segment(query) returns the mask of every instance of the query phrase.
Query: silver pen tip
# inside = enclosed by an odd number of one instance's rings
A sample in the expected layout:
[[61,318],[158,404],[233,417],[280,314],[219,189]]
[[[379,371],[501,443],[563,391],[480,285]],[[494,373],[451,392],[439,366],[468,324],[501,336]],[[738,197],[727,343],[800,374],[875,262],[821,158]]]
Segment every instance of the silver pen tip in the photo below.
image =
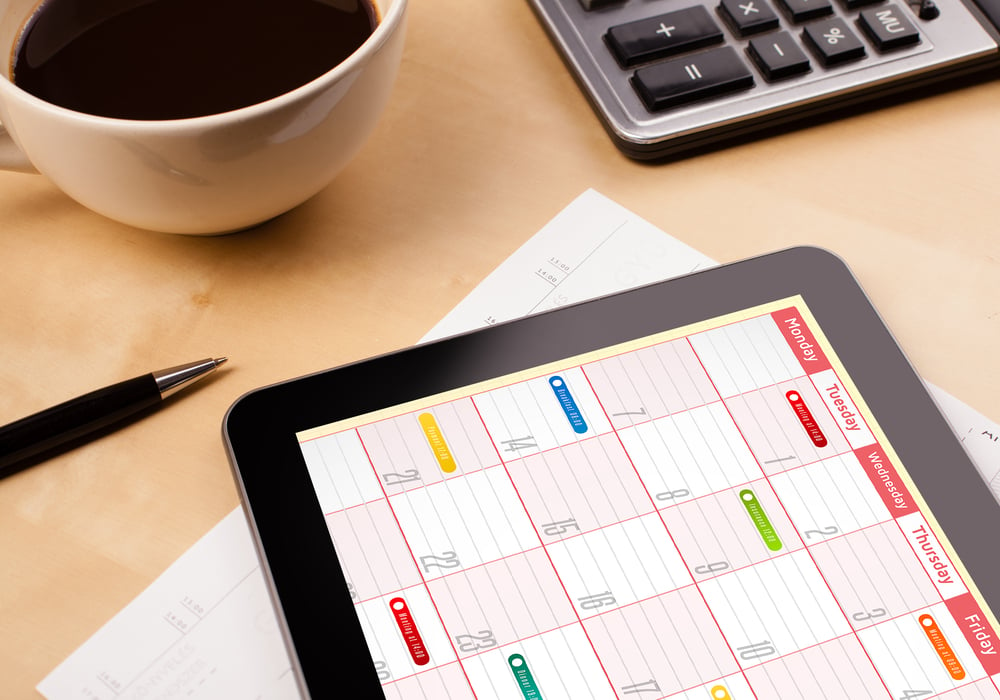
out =
[[214,359],[214,360],[216,367],[220,366],[226,362],[228,361],[228,357],[220,357],[222,358],[218,358]]

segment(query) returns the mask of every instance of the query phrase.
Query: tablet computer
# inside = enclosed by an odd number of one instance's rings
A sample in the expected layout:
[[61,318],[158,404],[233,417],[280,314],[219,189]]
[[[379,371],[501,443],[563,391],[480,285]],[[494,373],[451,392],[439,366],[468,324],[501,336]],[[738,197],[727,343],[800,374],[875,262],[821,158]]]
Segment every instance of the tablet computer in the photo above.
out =
[[858,284],[838,257],[816,248],[794,248],[412,348],[254,391],[238,400],[225,417],[225,441],[301,689],[308,698],[579,700],[1000,697],[997,610],[1000,605],[1000,565],[990,543],[1000,531],[1000,508]]

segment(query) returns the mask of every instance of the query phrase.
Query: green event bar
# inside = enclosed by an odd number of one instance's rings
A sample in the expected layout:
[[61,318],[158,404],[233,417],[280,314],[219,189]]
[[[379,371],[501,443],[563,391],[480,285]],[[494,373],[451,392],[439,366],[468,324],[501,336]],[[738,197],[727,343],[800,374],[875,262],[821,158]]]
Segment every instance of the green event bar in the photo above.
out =
[[526,661],[522,655],[518,654],[513,654],[508,657],[508,662],[521,690],[525,700],[542,700],[542,696],[534,680]]
[[775,529],[753,491],[749,489],[743,489],[739,494],[740,498],[765,544],[772,551],[780,551],[783,545]]

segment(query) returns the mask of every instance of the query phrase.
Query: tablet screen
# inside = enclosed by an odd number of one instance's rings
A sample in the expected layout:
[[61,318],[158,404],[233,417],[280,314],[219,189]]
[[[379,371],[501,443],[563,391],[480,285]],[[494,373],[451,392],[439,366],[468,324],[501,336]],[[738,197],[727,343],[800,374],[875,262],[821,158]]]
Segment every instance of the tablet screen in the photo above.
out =
[[386,697],[392,700],[683,698],[693,700],[787,697],[997,698],[1000,681],[994,618],[801,296],[790,298],[299,433],[297,437]]

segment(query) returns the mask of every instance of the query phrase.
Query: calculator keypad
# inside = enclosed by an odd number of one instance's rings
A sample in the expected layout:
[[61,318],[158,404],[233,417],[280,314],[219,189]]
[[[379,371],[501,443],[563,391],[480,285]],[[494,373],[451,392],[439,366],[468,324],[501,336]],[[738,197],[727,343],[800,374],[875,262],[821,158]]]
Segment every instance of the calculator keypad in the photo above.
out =
[[998,44],[959,0],[936,0],[941,16],[921,20],[919,0],[909,4],[891,0],[530,0],[617,143],[629,155],[639,158],[665,155],[730,134],[768,126],[768,121],[786,121],[786,113],[822,111],[822,106],[853,98],[853,93],[877,94],[893,83],[924,80],[937,69],[951,71],[966,63],[971,67],[999,61]]

